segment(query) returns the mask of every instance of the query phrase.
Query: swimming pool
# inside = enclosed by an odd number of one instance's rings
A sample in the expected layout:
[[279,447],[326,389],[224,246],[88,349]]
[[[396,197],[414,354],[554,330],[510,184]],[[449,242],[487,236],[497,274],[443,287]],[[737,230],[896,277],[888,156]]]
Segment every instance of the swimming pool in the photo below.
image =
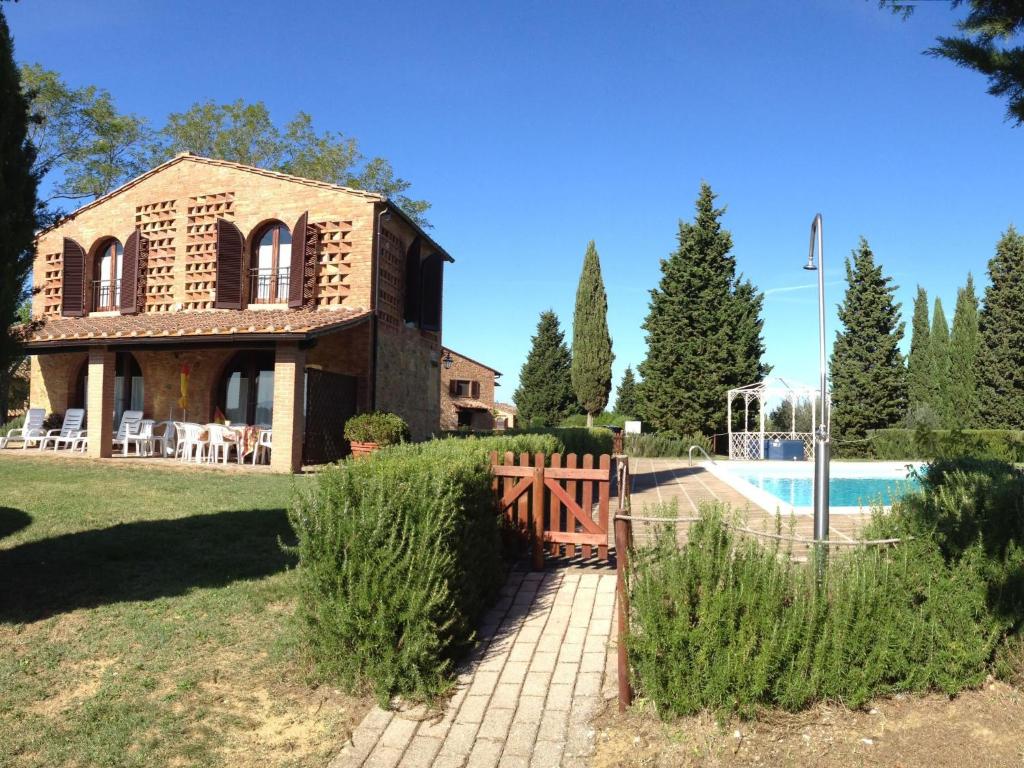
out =
[[[728,482],[743,494],[763,507],[799,514],[809,512],[813,505],[813,462],[731,462],[728,466],[708,467],[712,472]],[[831,466],[829,507],[833,512],[856,511],[878,505],[889,507],[894,499],[919,488],[919,482],[909,472],[916,466],[895,462],[833,462]]]

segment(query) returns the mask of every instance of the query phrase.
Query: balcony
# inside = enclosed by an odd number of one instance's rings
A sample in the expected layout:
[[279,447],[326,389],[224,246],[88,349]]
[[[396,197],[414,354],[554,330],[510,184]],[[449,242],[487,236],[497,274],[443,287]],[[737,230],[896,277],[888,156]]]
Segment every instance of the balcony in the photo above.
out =
[[275,270],[255,268],[250,270],[250,304],[276,304],[287,303],[289,297],[290,271],[289,266]]
[[120,291],[121,279],[115,280],[96,280],[92,281],[92,311],[96,312],[117,310],[119,306]]

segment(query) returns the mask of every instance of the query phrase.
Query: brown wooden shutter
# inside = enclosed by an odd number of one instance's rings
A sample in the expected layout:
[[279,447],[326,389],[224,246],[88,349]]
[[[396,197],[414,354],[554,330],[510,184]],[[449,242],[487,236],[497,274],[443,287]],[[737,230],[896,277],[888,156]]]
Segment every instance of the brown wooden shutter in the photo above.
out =
[[122,315],[131,315],[138,314],[144,308],[146,263],[148,259],[148,239],[141,236],[138,227],[126,240],[123,251],[122,274],[120,289],[120,311]]
[[449,383],[449,392],[451,396],[456,396],[458,389],[458,381],[453,379]]
[[217,238],[217,255],[216,260],[217,274],[214,307],[226,309],[242,309],[242,272],[244,241],[241,231],[232,223],[224,219],[218,219],[216,228]]
[[471,397],[474,399],[479,399],[480,395],[480,383],[477,381],[473,381],[471,385]]
[[443,284],[443,258],[438,254],[433,254],[423,261],[422,272],[421,326],[423,330],[434,331],[440,331],[441,327]]
[[86,257],[85,250],[76,242],[69,238],[64,238],[63,243],[62,274],[62,316],[79,317],[84,316],[86,304],[85,297],[85,267]]
[[416,237],[406,253],[404,319],[408,323],[420,324],[421,316],[421,237]]
[[297,308],[315,304],[318,233],[318,227],[308,224],[308,211],[300,216],[292,232],[292,239],[288,307]]

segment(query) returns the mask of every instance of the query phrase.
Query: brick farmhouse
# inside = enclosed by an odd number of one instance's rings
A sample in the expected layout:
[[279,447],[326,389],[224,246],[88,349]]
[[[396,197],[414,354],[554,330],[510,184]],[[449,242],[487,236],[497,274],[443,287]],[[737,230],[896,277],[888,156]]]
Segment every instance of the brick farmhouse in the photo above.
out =
[[444,364],[441,371],[441,429],[450,431],[465,429],[476,431],[488,431],[499,427],[513,426],[506,421],[500,424],[496,422],[495,413],[496,408],[495,390],[498,385],[497,379],[502,375],[499,371],[448,348],[442,348],[442,357]]
[[[271,466],[282,472],[337,458],[347,451],[342,435],[344,421],[354,413],[372,409],[393,411],[407,420],[414,438],[427,438],[439,428],[439,372],[444,264],[453,259],[392,202],[380,195],[184,153],[83,207],[37,236],[33,282],[34,294],[27,346],[31,359],[30,405],[58,415],[73,407],[87,408],[90,455],[110,456],[112,435],[124,410],[143,410],[147,418],[207,422],[220,412],[231,422],[272,425]],[[187,373],[187,399],[181,404],[181,373]]]

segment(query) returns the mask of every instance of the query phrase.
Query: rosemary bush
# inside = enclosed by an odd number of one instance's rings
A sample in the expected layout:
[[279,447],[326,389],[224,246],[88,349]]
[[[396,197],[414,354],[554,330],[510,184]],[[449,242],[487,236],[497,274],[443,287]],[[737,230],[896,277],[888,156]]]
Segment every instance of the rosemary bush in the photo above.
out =
[[696,433],[679,438],[671,435],[639,433],[631,433],[624,436],[624,449],[629,456],[640,457],[668,457],[679,458],[688,456],[690,446],[697,445],[706,451],[709,455],[713,455],[713,447],[711,439],[700,433]]
[[321,676],[350,690],[369,690],[383,703],[396,694],[429,699],[450,687],[453,661],[471,640],[474,622],[490,603],[504,576],[500,519],[492,497],[488,451],[553,452],[560,447],[552,436],[520,436],[508,438],[454,439],[390,447],[360,461],[346,461],[320,472],[314,491],[297,495],[289,515],[298,540],[299,621]]

